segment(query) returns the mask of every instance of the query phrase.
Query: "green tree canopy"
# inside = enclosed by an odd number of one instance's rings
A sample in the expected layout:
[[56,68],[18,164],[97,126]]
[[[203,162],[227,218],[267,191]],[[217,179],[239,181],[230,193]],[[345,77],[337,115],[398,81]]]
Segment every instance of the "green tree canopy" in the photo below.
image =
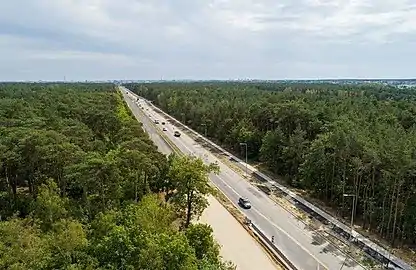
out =
[[[179,225],[183,219],[177,214],[187,211],[186,205],[172,204],[169,199],[177,190],[184,191],[184,185],[181,178],[171,179],[169,173],[179,166],[178,162],[172,163],[173,157],[169,159],[159,152],[128,109],[121,96],[112,84],[46,84],[0,83],[0,269],[44,269],[99,270],[122,269],[176,270],[201,269],[200,265],[209,265],[210,269],[230,269],[220,258],[210,254],[208,262],[196,253],[196,247]],[[194,160],[194,169],[187,174],[191,179],[206,180],[203,176],[209,170]],[[204,241],[204,251],[216,250],[216,242]],[[203,194],[207,189],[195,183],[194,194]]]
[[175,156],[172,161],[168,175],[172,182],[175,188],[175,194],[172,198],[172,202],[180,208],[178,209],[185,209],[185,217],[186,217],[184,226],[188,227],[193,217],[194,218],[198,218],[205,208],[207,207],[208,203],[205,195],[212,193],[213,189],[209,184],[209,179],[208,177],[209,173],[216,173],[220,170],[216,164],[205,165],[202,160],[195,157],[185,156]]

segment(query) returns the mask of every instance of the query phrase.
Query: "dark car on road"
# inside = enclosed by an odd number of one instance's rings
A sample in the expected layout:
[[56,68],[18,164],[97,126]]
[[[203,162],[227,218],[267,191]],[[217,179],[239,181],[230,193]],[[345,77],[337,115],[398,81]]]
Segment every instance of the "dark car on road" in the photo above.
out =
[[180,137],[180,135],[181,135],[179,131],[175,131],[174,134],[175,137]]
[[251,208],[251,204],[249,200],[246,198],[240,197],[239,199],[239,203],[242,207],[246,209],[250,209]]

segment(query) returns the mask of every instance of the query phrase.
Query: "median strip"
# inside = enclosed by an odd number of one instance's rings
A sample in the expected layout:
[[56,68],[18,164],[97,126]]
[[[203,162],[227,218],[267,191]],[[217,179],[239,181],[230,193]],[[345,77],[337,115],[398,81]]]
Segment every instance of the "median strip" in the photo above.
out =
[[[183,155],[184,155],[180,149],[173,143],[171,141],[162,131],[160,131],[159,127],[149,119],[149,120],[155,129],[157,133],[165,142],[171,149],[174,153],[182,156]],[[142,117],[146,117],[142,111],[140,109],[140,113],[144,116]]]

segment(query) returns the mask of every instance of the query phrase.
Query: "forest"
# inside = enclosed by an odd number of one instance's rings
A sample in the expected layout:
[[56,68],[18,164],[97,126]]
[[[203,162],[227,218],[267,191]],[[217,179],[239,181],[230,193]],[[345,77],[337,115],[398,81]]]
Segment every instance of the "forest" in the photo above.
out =
[[205,194],[212,192],[208,185],[208,173],[218,170],[214,165],[204,165],[201,160],[173,155],[167,157],[160,153],[131,113],[113,84],[52,84],[0,83],[0,269],[117,269],[216,270],[235,269],[231,262],[224,262],[219,253],[220,246],[214,240],[211,226],[193,222],[202,212],[206,206]]
[[317,84],[206,82],[183,83],[168,83],[126,84],[127,88],[148,99],[163,110],[201,133],[242,157],[246,154],[240,144],[245,141],[248,145],[248,157],[252,162],[259,163],[269,171],[279,176],[282,182],[305,193],[333,211],[339,217],[349,217],[353,206],[352,199],[342,194],[355,194],[355,223],[364,230],[378,236],[397,248],[416,248],[416,93],[414,88],[400,88],[379,84],[344,85],[327,83]]

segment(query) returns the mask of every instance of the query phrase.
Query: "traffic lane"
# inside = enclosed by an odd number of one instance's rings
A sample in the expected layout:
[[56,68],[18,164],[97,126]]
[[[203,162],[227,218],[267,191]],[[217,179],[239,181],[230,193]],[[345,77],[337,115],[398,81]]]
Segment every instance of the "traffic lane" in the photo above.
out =
[[182,140],[180,138],[182,137],[175,137],[172,133],[168,133],[167,135],[168,137],[183,153],[188,154],[193,154],[194,152],[194,151],[184,144]]
[[[255,224],[269,237],[274,236],[275,238],[275,243],[282,252],[298,269],[311,270],[317,270],[318,263],[308,252],[301,248],[294,242],[283,232],[277,229],[265,218],[256,210],[256,205],[252,204],[252,209],[244,209],[239,205],[238,200],[241,196],[219,176],[212,174],[210,176],[211,181],[227,196],[237,209],[238,209],[242,212]],[[266,233],[271,232],[273,233]]]
[[147,117],[144,117],[141,111],[135,103],[131,98],[127,96],[125,99],[130,109],[133,113],[133,114],[140,123],[148,130],[148,133],[151,137],[155,135],[156,132],[153,129],[149,128],[149,121]]
[[158,133],[153,125],[150,121],[145,121],[146,117],[144,116],[142,116],[141,120],[145,127],[145,130],[149,133],[151,138],[154,142],[157,147],[158,147],[159,151],[166,155],[168,155],[172,153],[172,149],[170,147],[165,141]]
[[[276,244],[285,256],[300,269],[304,269],[306,270],[311,269],[315,270],[320,263],[306,250],[292,239],[281,229],[260,213],[257,209],[260,204],[254,200],[250,200],[252,204],[252,208],[247,210],[243,210],[244,214],[250,219],[269,237],[274,236],[276,240]],[[211,179],[217,187],[221,189],[225,193],[228,198],[230,198],[235,206],[241,209],[238,203],[238,199],[241,197],[248,197],[243,195],[241,191],[237,191],[234,186],[232,187],[225,181],[223,177],[212,175]]]
[[[125,99],[130,109],[133,113],[133,114],[136,118],[141,123],[148,134],[158,148],[163,154],[168,155],[172,153],[172,149],[167,144],[160,136],[152,126],[152,124],[148,119],[147,117],[143,115],[143,113],[137,105],[138,104],[135,104],[133,100],[127,96],[124,96]],[[125,95],[124,92],[123,95]]]
[[[338,268],[342,265],[344,258],[337,249],[330,245],[321,238],[317,237],[300,221],[295,218],[287,211],[272,201],[262,192],[243,179],[236,180],[236,178],[230,177],[222,172],[220,175],[224,181],[224,185],[231,186],[239,196],[249,198],[253,206],[253,208],[261,218],[262,222],[258,224],[260,228],[271,235],[285,233],[284,241],[277,244],[288,258],[294,257],[293,261],[299,259],[299,255],[293,252],[293,247],[298,246],[301,250],[302,255],[306,253],[309,255],[303,255],[302,258],[308,257],[308,265],[315,265],[315,270],[318,263],[331,269]],[[290,249],[285,248],[290,245]]]
[[[191,147],[188,146],[183,140],[183,135],[179,137],[174,136],[174,131],[179,130],[173,125],[169,123],[165,117],[156,112],[146,104],[146,105],[143,106],[145,110],[148,109],[147,114],[145,117],[146,118],[150,115],[153,119],[154,120],[159,120],[159,122],[165,122],[165,125],[157,124],[158,128],[160,128],[161,132],[164,132],[168,139],[174,143],[183,153],[188,154],[195,154],[197,157],[200,153],[201,155],[203,154],[199,151],[202,149],[195,149],[195,146]],[[167,131],[163,131],[163,127],[166,127]],[[146,119],[150,122],[152,120]],[[140,108],[136,108],[139,109],[140,111]]]
[[[233,171],[228,174],[227,175],[228,167],[221,170],[223,174],[229,176],[222,178],[230,185],[242,196],[248,197],[251,201],[254,208],[259,211],[259,215],[266,216],[270,223],[288,233],[293,242],[297,243],[305,249],[319,262],[319,261],[331,269],[340,267],[345,259],[345,255],[335,246],[327,241],[320,235],[313,231],[290,213],[273,201],[264,193],[245,180],[234,178]],[[358,265],[352,265],[350,266],[343,266],[347,269],[364,269]]]
[[[168,124],[166,119],[165,119],[153,111],[146,111],[146,118],[150,121],[152,121],[148,118],[150,114],[150,118],[151,117],[153,121],[156,120],[160,121],[159,122],[159,124],[154,124],[161,130],[163,130],[164,126],[167,130],[167,131],[171,131],[173,136],[173,133],[175,130],[173,126]],[[161,122],[165,122],[165,125],[162,125]],[[142,110],[143,113],[145,113],[145,111]],[[141,110],[140,108],[137,109]],[[145,107],[144,107],[145,109],[147,108]]]
[[[289,238],[287,234],[282,231],[283,230],[278,229],[266,219],[259,215],[254,214],[252,219],[255,224],[260,227],[264,231],[269,233],[265,233],[269,237],[274,236],[274,240],[275,244],[284,255],[299,269],[312,270],[321,269],[325,269],[325,267],[309,254],[309,252],[302,248],[296,243]],[[339,268],[327,268],[330,269],[340,269]],[[250,219],[251,214],[248,214]],[[252,209],[255,211],[255,208]]]
[[[160,115],[151,108],[147,105],[147,104],[143,106],[145,111],[148,108],[150,110],[145,112],[148,114],[144,115],[144,117],[148,123],[149,122],[152,121],[148,119],[149,115],[154,119],[152,120],[159,120],[159,122],[165,122],[165,125],[158,124],[157,123],[155,128],[159,128],[162,132],[164,132],[168,139],[174,143],[183,153],[188,154],[195,154],[198,156],[199,151],[197,150],[199,149],[191,149],[181,140],[182,136],[178,137],[174,136],[174,130],[178,130],[175,126],[168,123],[167,119]],[[144,113],[143,109],[142,111],[138,106],[136,108],[137,110],[141,110],[142,113]],[[166,127],[167,131],[163,131],[163,126],[164,127]]]
[[[150,114],[154,121],[155,119],[159,120],[159,122],[164,121],[166,125],[157,124],[157,127],[154,128],[158,128],[163,132],[164,132],[168,139],[174,143],[183,153],[187,154],[191,154],[195,151],[190,150],[180,139],[180,137],[175,137],[174,135],[174,131],[176,130],[173,125],[168,124],[168,123],[164,117],[162,117],[157,113],[152,110],[150,110],[150,112],[146,111],[148,115],[144,115],[146,119]],[[163,126],[164,127],[166,127],[167,131],[163,131]],[[142,110],[141,109],[137,107],[138,110]],[[152,121],[148,119],[146,120],[148,121]],[[146,109],[146,107],[143,108]]]
[[[296,219],[289,213],[275,202],[270,200],[264,193],[256,188],[246,181],[242,180],[243,181],[234,181],[233,188],[238,192],[245,194],[250,197],[253,204],[256,205],[256,209],[263,215],[267,216],[269,222],[281,225],[282,228],[287,231],[293,231],[294,235],[304,234],[305,238],[309,240],[308,243],[313,240],[312,239],[311,235],[306,232],[302,222]],[[269,210],[272,209],[272,211]]]

